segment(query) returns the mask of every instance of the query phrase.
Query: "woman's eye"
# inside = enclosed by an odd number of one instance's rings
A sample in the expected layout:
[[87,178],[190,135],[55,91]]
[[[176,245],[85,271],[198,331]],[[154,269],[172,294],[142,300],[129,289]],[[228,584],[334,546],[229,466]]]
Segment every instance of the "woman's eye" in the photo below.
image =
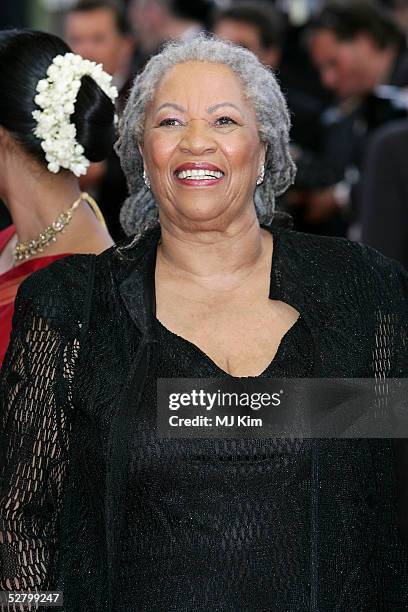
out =
[[235,121],[230,117],[226,116],[222,116],[217,119],[215,123],[216,125],[223,126],[237,125],[237,122]]
[[174,118],[167,118],[160,121],[159,126],[178,126],[183,124],[178,120],[179,119]]

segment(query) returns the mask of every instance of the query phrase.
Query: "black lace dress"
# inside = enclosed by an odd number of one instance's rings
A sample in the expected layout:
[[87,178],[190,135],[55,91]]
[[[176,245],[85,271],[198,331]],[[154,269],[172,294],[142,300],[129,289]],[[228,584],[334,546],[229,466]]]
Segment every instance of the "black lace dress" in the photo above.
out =
[[[128,527],[123,563],[124,591],[128,602],[126,610],[142,612],[181,612],[289,610],[308,610],[309,588],[310,513],[304,510],[310,508],[310,440],[288,439],[166,439],[156,436],[156,379],[178,377],[221,377],[229,376],[195,345],[171,332],[158,321],[159,356],[155,372],[150,372],[139,414],[138,434],[133,442],[128,512],[126,523]],[[274,359],[262,373],[261,377],[306,377],[311,375],[313,360],[311,336],[303,318],[299,317],[283,338]]]
[[[398,612],[408,609],[408,443],[406,439],[269,439],[159,438],[156,431],[156,381],[158,377],[227,377],[199,348],[167,331],[154,317],[154,271],[160,228],[155,228],[120,253],[115,246],[98,255],[77,254],[58,261],[26,278],[16,297],[12,336],[0,376],[0,590],[64,591],[63,612]],[[357,378],[391,379],[408,377],[408,273],[397,263],[358,243],[273,227],[274,250],[269,297],[292,305],[302,315],[285,336],[274,360],[255,382],[264,377]]]

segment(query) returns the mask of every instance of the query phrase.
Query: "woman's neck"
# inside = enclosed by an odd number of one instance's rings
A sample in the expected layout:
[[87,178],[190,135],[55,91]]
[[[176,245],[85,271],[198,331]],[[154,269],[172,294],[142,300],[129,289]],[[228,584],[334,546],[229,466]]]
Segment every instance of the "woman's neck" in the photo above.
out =
[[[8,166],[3,176],[1,197],[5,202],[16,230],[17,240],[21,242],[38,238],[41,232],[55,221],[60,214],[68,209],[80,196],[81,192],[78,180],[74,175],[66,171],[61,171],[57,174],[52,174],[48,170],[40,168],[32,163],[22,160],[20,168]],[[86,202],[80,202],[64,232],[59,233],[56,242],[50,242],[42,254],[52,255],[60,253],[77,252],[87,252],[87,246],[92,251],[106,248],[113,243],[106,229],[101,224],[90,207]]]
[[269,265],[272,246],[272,236],[260,228],[256,215],[234,220],[227,226],[219,229],[187,231],[162,222],[161,242],[158,251],[158,258],[164,270],[171,275],[183,277],[205,287],[233,288],[238,286],[260,266]]
[[24,241],[36,238],[44,229],[55,221],[59,214],[68,209],[80,196],[80,189],[77,181],[74,176],[47,177],[46,175],[30,175],[25,173],[23,179],[16,175],[9,181],[2,195],[13,221],[19,241]]

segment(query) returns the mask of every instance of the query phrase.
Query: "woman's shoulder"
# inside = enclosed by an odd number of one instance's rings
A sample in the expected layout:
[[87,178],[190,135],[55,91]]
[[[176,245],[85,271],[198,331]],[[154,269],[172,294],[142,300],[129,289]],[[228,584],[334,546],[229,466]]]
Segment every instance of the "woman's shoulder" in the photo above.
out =
[[[124,278],[134,266],[141,255],[142,260],[148,244],[152,243],[152,232],[150,231],[140,236],[130,236],[111,246],[98,254],[92,253],[74,253],[61,258],[34,272],[21,283],[18,293],[33,304],[52,306],[61,313],[79,312],[85,303],[92,299],[93,287],[97,284],[105,284],[108,276],[112,273],[117,279]],[[157,227],[153,232],[157,239]]]
[[76,253],[67,255],[49,263],[48,265],[33,272],[22,284],[26,287],[30,286],[35,293],[41,293],[41,290],[47,287],[54,293],[58,287],[68,283],[77,283],[82,286],[84,275],[85,277],[92,266],[94,260],[97,255],[91,253],[87,254],[82,254]]
[[62,301],[70,306],[83,302],[91,294],[94,283],[103,282],[111,272],[119,278],[126,275],[136,265],[139,258],[143,260],[147,248],[157,241],[160,231],[157,226],[139,236],[135,235],[130,236],[111,246],[98,254],[90,253],[75,253],[59,259],[45,267],[32,273],[20,286],[21,291],[33,300],[42,302],[44,300],[58,303]]
[[82,316],[83,309],[86,302],[88,293],[91,287],[91,280],[96,254],[71,254],[50,263],[46,266],[33,272],[22,281],[17,292],[15,304],[15,311],[29,311],[55,323],[78,322]]
[[408,272],[401,263],[384,255],[374,248],[360,242],[343,237],[318,235],[297,231],[293,229],[283,229],[292,252],[297,256],[319,275],[324,271],[329,272],[340,283],[343,277],[348,284],[352,281],[359,282],[363,280],[381,284],[408,283]]
[[299,249],[302,247],[309,256],[313,254],[316,259],[324,261],[326,257],[331,260],[336,259],[342,256],[358,260],[366,258],[368,252],[376,250],[357,241],[351,240],[345,237],[337,236],[331,236],[300,231],[292,227],[276,228],[277,233],[285,236],[285,241]]

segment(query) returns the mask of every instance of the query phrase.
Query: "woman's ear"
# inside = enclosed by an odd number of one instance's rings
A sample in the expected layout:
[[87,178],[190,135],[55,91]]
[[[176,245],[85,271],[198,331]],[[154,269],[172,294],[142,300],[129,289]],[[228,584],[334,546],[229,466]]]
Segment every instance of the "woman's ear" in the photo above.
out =
[[259,159],[259,167],[264,166],[266,162],[267,144],[265,143],[261,143],[261,149]]

